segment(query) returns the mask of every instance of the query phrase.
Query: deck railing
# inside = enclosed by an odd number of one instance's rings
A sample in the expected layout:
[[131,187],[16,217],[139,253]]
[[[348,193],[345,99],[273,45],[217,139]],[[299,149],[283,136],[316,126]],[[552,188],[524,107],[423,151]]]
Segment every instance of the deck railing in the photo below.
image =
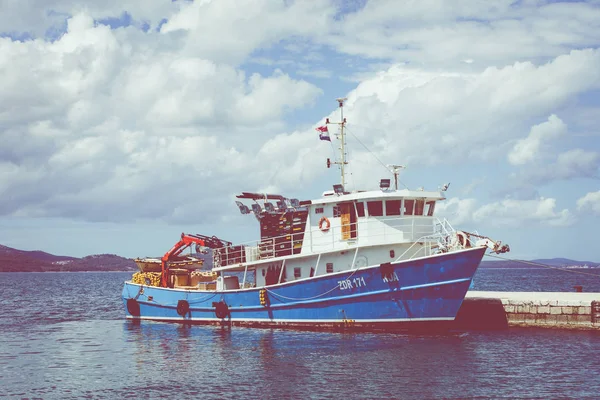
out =
[[263,240],[246,242],[239,245],[213,249],[213,267],[220,267],[296,254],[300,254],[304,245],[311,250],[303,254],[317,254],[329,251],[352,249],[362,246],[382,244],[413,243],[398,259],[430,255],[441,250],[448,251],[449,238],[455,231],[448,221],[444,219],[418,218],[392,218],[360,221],[351,225],[351,230],[345,232],[348,239],[342,239],[342,226],[332,226],[326,233],[316,228],[307,232],[293,233]]

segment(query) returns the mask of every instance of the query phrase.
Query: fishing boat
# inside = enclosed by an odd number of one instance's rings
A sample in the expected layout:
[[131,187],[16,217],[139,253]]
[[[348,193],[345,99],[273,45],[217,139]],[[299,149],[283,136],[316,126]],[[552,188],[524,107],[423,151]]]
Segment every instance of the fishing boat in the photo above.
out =
[[[346,155],[344,105],[345,99],[337,99],[342,119],[317,128],[322,140],[330,140],[328,126],[337,125],[336,139],[340,141],[340,159],[332,161],[327,158],[327,167],[338,164],[342,180],[314,199],[302,201],[276,194],[243,192],[237,196],[236,204],[242,214],[255,217],[260,227],[260,238],[252,242],[236,244],[216,237],[184,233],[178,241],[160,260],[160,272],[138,272],[131,281],[125,282],[122,294],[127,319],[258,327],[287,327],[307,329],[336,329],[407,330],[441,326],[454,320],[485,252],[503,253],[509,251],[508,246],[479,234],[455,230],[447,220],[435,216],[436,203],[445,199],[446,184],[434,191],[398,189],[398,172],[402,166],[392,166],[393,179],[380,179],[378,190],[347,191],[345,181]],[[176,263],[187,249],[209,254],[211,263],[208,271],[193,271],[177,267]]]

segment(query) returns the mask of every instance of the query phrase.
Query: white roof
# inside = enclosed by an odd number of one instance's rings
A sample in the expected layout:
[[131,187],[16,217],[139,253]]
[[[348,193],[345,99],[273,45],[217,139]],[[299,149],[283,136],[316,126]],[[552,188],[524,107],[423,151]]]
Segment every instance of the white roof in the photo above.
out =
[[412,198],[431,200],[446,200],[443,192],[432,191],[412,190],[402,189],[404,190],[385,190],[387,191],[378,190],[353,192],[346,194],[338,195],[334,194],[323,197],[319,199],[312,200],[312,204],[319,204],[336,203],[344,201],[361,200],[384,200],[389,199]]

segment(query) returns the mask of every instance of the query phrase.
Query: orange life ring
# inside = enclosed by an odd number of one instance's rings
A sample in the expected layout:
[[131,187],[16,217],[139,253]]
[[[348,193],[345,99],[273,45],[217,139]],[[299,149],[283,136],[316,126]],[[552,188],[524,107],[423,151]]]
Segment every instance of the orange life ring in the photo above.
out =
[[330,228],[330,222],[327,217],[324,216],[320,218],[319,225],[319,229],[323,232],[327,232]]

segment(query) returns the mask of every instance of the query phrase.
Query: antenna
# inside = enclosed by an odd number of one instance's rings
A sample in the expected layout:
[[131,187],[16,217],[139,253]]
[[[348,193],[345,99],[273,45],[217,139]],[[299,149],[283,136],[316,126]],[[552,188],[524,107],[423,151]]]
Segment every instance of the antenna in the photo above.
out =
[[345,187],[345,167],[348,163],[346,160],[345,145],[346,147],[344,129],[346,122],[346,120],[343,115],[343,109],[344,103],[348,98],[337,98],[336,100],[340,108],[341,122],[330,122],[328,118],[326,121],[326,124],[338,124],[340,127],[340,140],[341,144],[340,148],[341,156],[341,161],[337,162],[328,162],[328,168],[330,164],[339,164],[341,168],[341,184],[344,189]]
[[388,164],[387,167],[392,169],[392,171],[394,175],[395,186],[395,190],[398,190],[398,176],[401,169],[405,169],[407,167],[403,165],[400,165]]

